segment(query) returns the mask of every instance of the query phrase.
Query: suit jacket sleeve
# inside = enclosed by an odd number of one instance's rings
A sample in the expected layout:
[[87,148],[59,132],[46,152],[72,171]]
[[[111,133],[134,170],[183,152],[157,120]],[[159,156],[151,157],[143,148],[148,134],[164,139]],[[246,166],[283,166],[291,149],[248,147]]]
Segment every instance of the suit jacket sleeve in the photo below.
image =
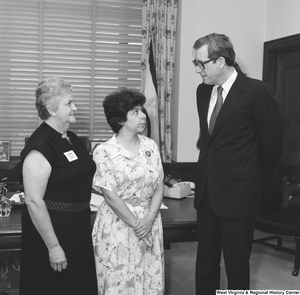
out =
[[261,87],[258,88],[257,98],[255,101],[254,110],[254,119],[256,123],[258,136],[261,155],[262,165],[263,179],[268,180],[272,174],[281,156],[283,147],[282,130],[279,108],[278,104],[275,98],[272,93],[271,89],[266,83],[261,83]]

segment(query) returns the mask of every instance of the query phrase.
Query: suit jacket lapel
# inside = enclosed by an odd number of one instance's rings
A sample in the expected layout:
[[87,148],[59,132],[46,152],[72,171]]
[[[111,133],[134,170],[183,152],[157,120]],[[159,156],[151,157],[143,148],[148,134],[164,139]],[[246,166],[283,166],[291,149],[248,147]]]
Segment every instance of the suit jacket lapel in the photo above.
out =
[[211,96],[212,88],[213,90],[213,85],[207,85],[207,87],[205,87],[205,91],[201,97],[201,101],[200,112],[202,113],[200,117],[202,117],[203,118],[201,128],[203,134],[204,130],[209,136],[208,128],[207,119],[209,104]]
[[241,99],[243,95],[241,95],[244,90],[244,81],[245,76],[239,73],[229,92],[221,109],[218,115],[211,137],[215,136],[214,135],[218,130],[224,121],[228,116],[232,110]]

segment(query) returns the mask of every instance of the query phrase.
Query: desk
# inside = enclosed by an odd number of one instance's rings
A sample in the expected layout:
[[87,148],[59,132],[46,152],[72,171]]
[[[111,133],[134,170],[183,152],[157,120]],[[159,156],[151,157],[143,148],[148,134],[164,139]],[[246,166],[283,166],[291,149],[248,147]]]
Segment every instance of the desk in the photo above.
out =
[[[196,211],[193,207],[194,198],[185,198],[178,200],[176,199],[164,198],[163,202],[169,209],[161,209],[161,213],[163,222],[164,244],[168,245],[171,243],[177,242],[196,241],[197,237],[196,231],[197,225],[196,221],[197,217]],[[0,218],[1,223],[0,226],[0,251],[6,250],[7,251],[20,250],[21,246],[21,216],[22,210],[13,207],[10,217]],[[94,222],[96,213],[92,211],[91,226]],[[7,193],[7,197],[11,197],[12,193]]]
[[163,203],[169,208],[160,210],[162,216],[164,243],[167,244],[176,242],[180,242],[197,241],[197,215],[196,210],[193,206],[194,202],[194,198],[185,198],[178,200],[176,199],[164,198]]

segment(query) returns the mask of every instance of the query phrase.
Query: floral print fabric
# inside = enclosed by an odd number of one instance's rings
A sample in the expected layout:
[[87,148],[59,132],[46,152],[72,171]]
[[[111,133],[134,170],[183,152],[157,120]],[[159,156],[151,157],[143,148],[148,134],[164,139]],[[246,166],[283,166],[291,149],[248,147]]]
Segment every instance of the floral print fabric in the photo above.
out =
[[[93,241],[96,265],[99,295],[141,295],[164,294],[164,256],[162,223],[160,213],[156,217],[151,231],[144,240],[139,240],[132,229],[114,213],[110,206],[104,200],[99,207],[93,229]],[[154,141],[147,137],[139,135],[140,144],[138,158],[123,148],[118,142],[116,135],[95,149],[93,155],[97,168],[92,187],[99,191],[104,188],[117,194],[125,203],[135,216],[142,218],[148,213],[152,195],[158,182],[163,181],[163,171],[159,151]],[[141,203],[132,205],[128,199],[139,197]]]

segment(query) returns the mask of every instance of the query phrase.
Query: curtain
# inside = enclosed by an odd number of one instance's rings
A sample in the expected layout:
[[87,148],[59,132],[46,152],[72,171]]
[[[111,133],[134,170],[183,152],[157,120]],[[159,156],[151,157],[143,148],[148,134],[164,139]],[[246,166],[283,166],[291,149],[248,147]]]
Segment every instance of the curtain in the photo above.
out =
[[[141,91],[145,94],[147,101],[145,105],[151,121],[151,136],[157,143],[160,149],[162,161],[166,163],[170,163],[172,158],[171,139],[171,108],[172,86],[174,67],[176,27],[177,21],[178,0],[144,0],[142,10],[142,40]],[[150,65],[153,62],[155,66],[155,77],[151,74]],[[153,53],[153,61],[149,59]]]

